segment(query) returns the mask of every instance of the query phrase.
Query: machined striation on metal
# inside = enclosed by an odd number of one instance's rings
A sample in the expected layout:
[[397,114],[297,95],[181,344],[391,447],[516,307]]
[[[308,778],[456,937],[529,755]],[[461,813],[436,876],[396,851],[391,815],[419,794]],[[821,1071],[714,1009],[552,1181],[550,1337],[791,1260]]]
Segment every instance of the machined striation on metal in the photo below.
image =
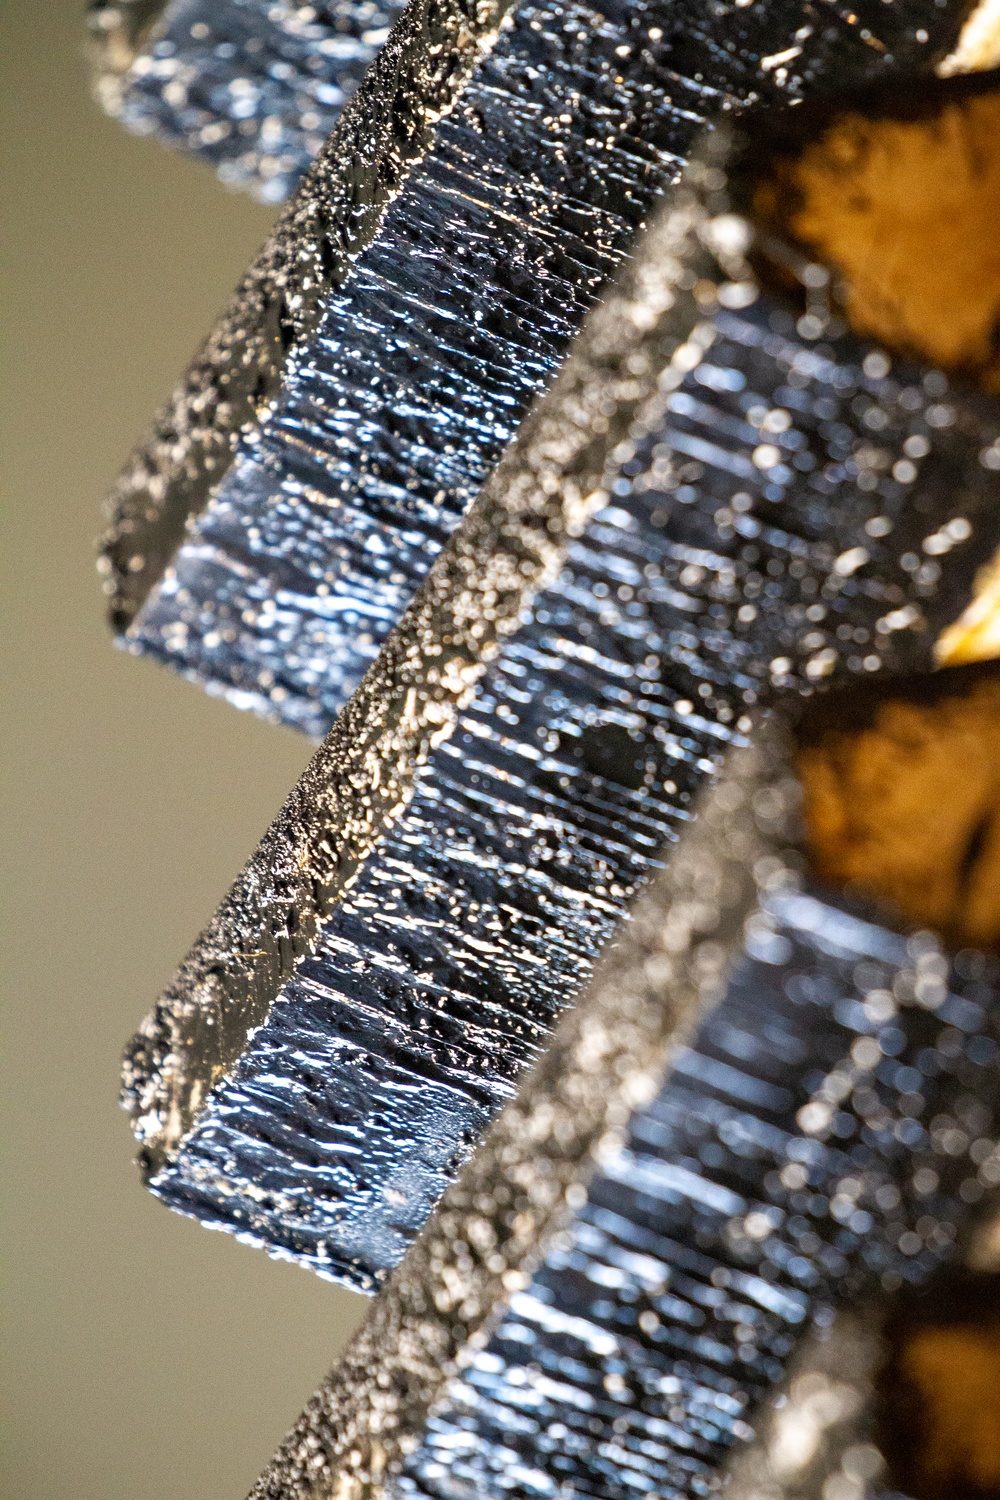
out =
[[965,7],[941,8],[931,0],[869,0],[852,10],[817,9],[811,0],[773,0],[752,7],[718,6],[710,0],[599,9],[553,0],[538,5],[419,0],[399,20],[261,257],[119,482],[104,557],[114,630],[130,649],[152,653],[232,700],[319,736],[328,728],[534,399],[549,381],[588,307],[607,284],[660,193],[674,180],[703,121],[742,104],[781,101],[932,63],[954,42]]
[[575,1006],[372,1307],[369,1317],[253,1491],[254,1500],[421,1496],[586,1495],[596,1500],[643,1492],[689,1497],[709,1493],[735,1443],[752,1437],[758,1406],[788,1373],[801,1341],[843,1302],[856,1305],[926,1279],[967,1240],[971,1216],[988,1208],[1000,1178],[999,963],[969,949],[950,957],[928,931],[903,936],[876,906],[815,884],[798,822],[802,797],[779,720],[736,749],[582,1000]]
[[149,6],[131,29],[126,26],[127,0],[95,0],[88,17],[91,33],[98,41],[96,92],[103,107],[132,131],[203,157],[227,185],[247,189],[268,203],[285,199],[313,160],[404,5],[405,0],[337,0],[309,7],[291,0],[173,0]]
[[[822,342],[803,337],[786,307],[760,293],[745,258],[752,238],[719,186],[729,146],[723,131],[651,228],[621,283],[595,313],[549,394],[535,409],[216,917],[130,1048],[125,1086],[151,1188],[172,1206],[356,1287],[372,1288],[397,1261],[480,1132],[514,1087],[682,823],[699,786],[748,727],[747,712],[773,693],[847,676],[930,666],[937,631],[958,613],[997,535],[999,403],[898,362],[831,321]],[[879,414],[877,457],[866,417]]]

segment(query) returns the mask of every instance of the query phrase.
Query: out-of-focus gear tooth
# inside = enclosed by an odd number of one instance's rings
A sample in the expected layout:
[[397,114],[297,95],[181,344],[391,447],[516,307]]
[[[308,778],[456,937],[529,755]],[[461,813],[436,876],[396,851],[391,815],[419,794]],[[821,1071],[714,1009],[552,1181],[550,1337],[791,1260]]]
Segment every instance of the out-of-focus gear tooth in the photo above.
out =
[[286,199],[319,150],[405,4],[405,0],[334,0],[314,7],[283,0],[96,0],[87,15],[96,63],[95,91],[102,106],[132,131],[203,158],[227,185],[246,189],[267,203]]
[[94,0],[88,8],[86,17],[92,55],[98,70],[97,84],[100,90],[100,79],[107,75],[120,76],[132,66],[140,49],[157,23],[164,8],[162,0]]
[[[773,221],[759,243],[746,209],[776,137],[718,130],[708,137],[685,183],[657,215],[624,276],[592,316],[552,389],[534,410],[227,899],[131,1048],[126,1088],[152,1189],[174,1207],[353,1285],[371,1288],[393,1267],[476,1138],[541,1049],[640,885],[654,873],[728,747],[745,739],[752,710],[784,692],[810,694],[834,681],[931,668],[935,637],[962,611],[1000,527],[996,474],[980,460],[1000,434],[1000,401],[859,338],[833,304],[813,303],[815,261],[799,261],[805,280],[767,290],[752,268],[777,251]],[[868,828],[829,868],[842,879],[865,875]],[[925,105],[981,96],[989,85],[934,81]],[[914,121],[920,106],[907,83],[903,103],[881,93],[872,108]],[[944,896],[930,917],[950,931],[956,905]],[[802,110],[802,132],[821,130]]]
[[905,69],[928,69],[954,42],[965,9],[925,0],[867,0],[818,20],[812,0],[719,6],[715,0],[658,0],[640,7],[555,0],[532,4],[415,0],[398,22],[236,297],[120,479],[104,554],[112,625],[123,646],[154,655],[234,702],[318,736],[327,730],[535,398],[547,385],[586,313],[615,272],[660,195],[674,180],[703,122],[747,105],[797,100]]
[[838,1478],[846,1495],[854,1488],[866,1500],[882,1495],[885,1462],[875,1443],[874,1381],[885,1350],[880,1330],[885,1317],[884,1299],[876,1299],[858,1308],[839,1307],[829,1322],[806,1333],[796,1351],[784,1383],[755,1416],[753,1441],[736,1447],[726,1467],[726,1500],[825,1500],[824,1495],[836,1494]]
[[[1000,1174],[1000,960],[964,946],[957,954],[872,899],[817,879],[814,832],[801,822],[800,749],[828,737],[831,714],[842,746],[880,733],[893,748],[897,786],[924,785],[924,745],[899,729],[898,710],[921,706],[928,736],[950,741],[966,715],[978,724],[985,691],[994,739],[1000,732],[1000,664],[840,690],[813,725],[809,709],[759,720],[750,746],[736,749],[602,967],[382,1292],[360,1330],[253,1491],[254,1500],[504,1497],[514,1485],[537,1495],[707,1494],[739,1442],[752,1438],[766,1398],[792,1373],[789,1401],[763,1428],[757,1466],[736,1465],[735,1494],[772,1494],[751,1484],[769,1470],[779,1496],[836,1494],[832,1473],[874,1480],[882,1467],[861,1422],[884,1314],[895,1354],[933,1390],[934,1365],[913,1339],[912,1289],[927,1285],[931,1325],[944,1328],[941,1270],[974,1243],[977,1221],[994,1214]],[[914,800],[913,839],[927,867],[956,865],[950,834],[964,821],[962,767],[956,760],[944,800]],[[830,1350],[821,1339],[840,1306],[867,1310],[865,1327],[843,1322]],[[975,1477],[977,1459],[946,1447],[943,1456],[956,1480]],[[981,788],[981,816],[997,818],[1000,788]],[[933,1450],[940,1428],[931,1423],[910,1452]]]

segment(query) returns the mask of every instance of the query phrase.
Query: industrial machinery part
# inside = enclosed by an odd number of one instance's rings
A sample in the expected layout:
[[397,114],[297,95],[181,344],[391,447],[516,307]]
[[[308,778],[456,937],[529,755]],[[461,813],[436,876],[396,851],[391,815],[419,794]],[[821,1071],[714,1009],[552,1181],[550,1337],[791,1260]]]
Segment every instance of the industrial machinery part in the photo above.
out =
[[406,0],[333,0],[315,6],[281,0],[94,0],[87,17],[95,44],[96,94],[103,107],[132,131],[195,154],[212,165],[226,184],[247,189],[267,203],[286,198],[317,153],[386,37]]
[[[938,635],[962,610],[998,539],[1000,405],[994,395],[914,362],[935,327],[916,319],[909,359],[858,335],[847,322],[851,281],[834,295],[824,264],[797,251],[765,186],[800,159],[816,164],[850,119],[892,139],[894,159],[905,167],[907,140],[975,142],[978,112],[998,99],[990,80],[937,83],[923,113],[911,93],[821,114],[798,109],[757,136],[718,130],[650,231],[621,283],[593,316],[552,390],[533,412],[238,882],[130,1048],[125,1086],[151,1188],[172,1206],[355,1286],[372,1288],[396,1263],[479,1134],[515,1086],[691,810],[698,787],[748,731],[749,713],[776,693],[816,689],[835,679],[930,668]],[[963,206],[972,227],[979,202],[974,173]],[[945,898],[925,919],[950,934]],[[849,879],[862,845],[829,869]]]
[[530,406],[552,377],[584,315],[610,281],[659,197],[675,179],[702,124],[745,105],[794,101],[906,70],[930,69],[955,40],[966,6],[927,0],[862,0],[848,9],[793,0],[719,6],[715,0],[658,0],[637,7],[608,0],[602,11],[572,0],[472,5],[466,0],[416,0],[398,20],[264,251],[119,481],[102,562],[116,637],[130,650],[152,654],[234,702],[318,736],[326,732]]
[[[253,1492],[254,1500],[500,1497],[511,1492],[612,1500],[628,1494],[705,1495],[814,1330],[828,1329],[838,1306],[874,1309],[973,1249],[977,1216],[995,1210],[1000,1171],[1000,771],[1000,666],[851,686],[759,722],[750,747],[736,749],[585,994],[452,1187]],[[851,837],[856,778],[875,767],[901,821],[888,816],[847,886],[824,875]],[[913,875],[950,884],[956,907],[968,911],[943,945],[890,876],[904,857]],[[893,1347],[908,1371],[933,1371],[924,1344],[896,1334]],[[826,815],[837,794],[847,810],[842,825]]]

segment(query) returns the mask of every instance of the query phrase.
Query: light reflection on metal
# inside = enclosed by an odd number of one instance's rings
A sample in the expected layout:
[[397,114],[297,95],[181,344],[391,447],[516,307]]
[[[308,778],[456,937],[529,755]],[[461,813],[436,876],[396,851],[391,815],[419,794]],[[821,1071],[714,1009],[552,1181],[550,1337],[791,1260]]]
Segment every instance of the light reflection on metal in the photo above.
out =
[[877,1500],[886,1500],[884,1460],[873,1440],[873,1377],[883,1353],[880,1331],[882,1303],[879,1298],[858,1309],[842,1309],[803,1340],[783,1388],[757,1416],[755,1440],[744,1449],[737,1449],[727,1468],[726,1500]]
[[101,105],[130,130],[197,155],[213,166],[226,185],[247,189],[267,203],[285,199],[320,149],[406,0],[334,0],[328,5],[308,6],[289,0],[170,0],[136,5],[135,0],[98,0],[89,11],[89,26],[98,43],[96,93]]
[[[800,797],[775,720],[735,751],[584,998],[564,1020],[539,1067],[529,1074],[373,1306],[368,1319],[252,1493],[255,1500],[501,1497],[513,1489],[538,1495],[704,1494],[738,1443],[752,1437],[760,1406],[794,1370],[796,1357],[823,1361],[812,1331],[827,1328],[839,1303],[857,1306],[928,1278],[971,1239],[1000,1182],[1000,964],[969,949],[951,958],[929,932],[902,935],[871,905],[812,884],[796,821]],[[779,1414],[770,1426],[768,1463],[787,1480],[817,1459],[849,1469],[867,1459],[849,1429],[863,1402],[872,1341],[855,1327],[840,1373],[800,1371],[800,1423]]]
[[[933,638],[966,599],[978,564],[996,545],[998,493],[978,455],[1000,428],[998,402],[912,368],[829,323],[821,353],[782,305],[760,294],[744,258],[751,232],[723,194],[727,133],[720,131],[577,346],[549,396],[536,409],[219,913],[134,1043],[127,1066],[127,1094],[152,1188],[173,1206],[350,1284],[370,1288],[395,1264],[435,1200],[574,994],[727,747],[745,736],[749,709],[776,690],[808,690],[828,678],[930,667]],[[917,434],[931,480],[893,476],[893,457]],[[920,561],[921,538],[959,519],[963,525],[943,560]],[[888,458],[875,460],[851,424],[876,413]],[[826,442],[840,455],[818,471],[810,455]]]
[[[929,67],[954,42],[962,11],[923,0],[863,0],[845,17],[818,27],[810,0],[775,0],[745,8],[692,0],[599,10],[561,0],[520,6],[414,3],[395,28],[233,303],[121,478],[104,558],[114,630],[128,649],[151,653],[235,702],[319,736],[328,728],[534,399],[550,380],[585,312],[611,278],[657,198],[675,177],[702,122],[744,103],[777,103],[906,68]],[[795,59],[766,68],[797,37]]]

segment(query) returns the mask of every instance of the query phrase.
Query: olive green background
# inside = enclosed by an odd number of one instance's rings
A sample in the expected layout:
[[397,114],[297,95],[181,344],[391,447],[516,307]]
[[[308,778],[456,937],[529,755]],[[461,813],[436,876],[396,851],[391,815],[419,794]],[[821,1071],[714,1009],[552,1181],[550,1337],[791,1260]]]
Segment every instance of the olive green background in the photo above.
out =
[[83,49],[82,0],[2,0],[5,265],[2,446],[6,689],[3,716],[8,807],[3,909],[6,1288],[4,1494],[20,1500],[240,1500],[357,1320],[364,1301],[167,1211],[140,1187],[127,1120],[116,1105],[119,1051],[234,877],[310,754],[308,743],[211,698],[158,667],[112,649],[92,559],[103,494],[268,230],[271,212],[221,188],[207,169],[124,133],[91,102]]

